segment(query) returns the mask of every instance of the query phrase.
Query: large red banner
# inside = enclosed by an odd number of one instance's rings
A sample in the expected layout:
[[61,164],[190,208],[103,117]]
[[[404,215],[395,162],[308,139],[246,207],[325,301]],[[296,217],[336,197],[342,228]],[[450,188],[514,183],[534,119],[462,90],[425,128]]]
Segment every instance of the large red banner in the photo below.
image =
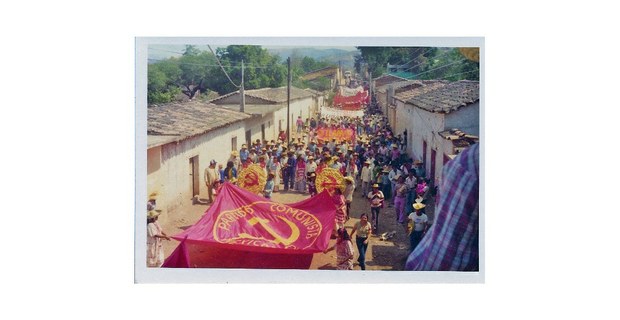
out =
[[270,201],[229,183],[225,183],[222,188],[214,203],[198,222],[183,232],[172,237],[178,240],[186,239],[188,244],[201,244],[215,246],[221,248],[254,252],[292,254],[308,254],[320,252],[327,248],[331,233],[333,228],[336,209],[331,198],[327,192],[297,203],[287,205]]
[[325,127],[317,129],[317,139],[325,141],[330,141],[335,138],[339,142],[345,140],[351,142],[355,141],[355,131],[350,128],[343,129],[345,128],[328,128]]
[[334,97],[333,104],[336,105],[355,105],[359,106],[361,104],[367,104],[368,102],[368,92],[366,91],[360,91],[362,92],[358,92],[356,95],[350,96],[343,96],[339,94],[338,94]]

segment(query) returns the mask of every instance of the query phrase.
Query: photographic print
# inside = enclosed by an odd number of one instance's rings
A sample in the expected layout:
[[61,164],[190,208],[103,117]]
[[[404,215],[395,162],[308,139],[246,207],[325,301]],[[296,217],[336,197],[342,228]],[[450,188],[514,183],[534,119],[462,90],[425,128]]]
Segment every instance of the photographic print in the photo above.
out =
[[483,202],[480,160],[483,156],[483,76],[484,38],[136,38],[136,199],[135,274],[137,282],[361,282],[484,282]]

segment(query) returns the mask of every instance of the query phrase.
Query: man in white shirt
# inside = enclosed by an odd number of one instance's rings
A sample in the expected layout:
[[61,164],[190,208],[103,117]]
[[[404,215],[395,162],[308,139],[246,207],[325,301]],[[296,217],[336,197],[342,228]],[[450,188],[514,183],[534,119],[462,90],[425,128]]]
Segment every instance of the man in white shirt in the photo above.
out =
[[371,173],[370,166],[371,162],[368,160],[366,160],[363,167],[361,171],[362,191],[362,197],[364,197],[369,191],[369,186],[371,179]]
[[412,205],[415,211],[409,214],[408,218],[411,224],[413,222],[413,229],[410,234],[410,252],[412,252],[422,239],[428,227],[428,218],[426,214],[422,210],[425,206],[424,204],[417,202]]
[[314,160],[314,158],[311,154],[307,159],[308,161],[306,164],[306,175],[308,175],[311,173],[316,172],[317,164]]

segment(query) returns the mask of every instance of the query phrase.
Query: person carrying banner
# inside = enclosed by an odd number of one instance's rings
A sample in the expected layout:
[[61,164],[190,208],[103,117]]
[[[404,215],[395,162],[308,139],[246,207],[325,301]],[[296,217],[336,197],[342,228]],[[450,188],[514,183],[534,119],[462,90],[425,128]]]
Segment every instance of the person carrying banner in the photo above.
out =
[[326,253],[335,249],[336,249],[337,259],[337,270],[353,270],[353,262],[354,252],[352,243],[351,238],[345,228],[341,228],[337,230],[337,239],[335,244],[329,248],[323,251]]
[[147,267],[159,267],[163,264],[164,260],[164,252],[163,248],[162,239],[169,240],[171,239],[163,230],[157,221],[160,213],[154,210],[152,210],[147,213]]
[[341,189],[337,187],[338,188],[334,188],[334,193],[332,197],[335,207],[336,205],[335,226],[333,236],[335,236],[335,231],[339,229],[344,227],[346,221],[347,213],[346,204],[346,200],[343,194]]

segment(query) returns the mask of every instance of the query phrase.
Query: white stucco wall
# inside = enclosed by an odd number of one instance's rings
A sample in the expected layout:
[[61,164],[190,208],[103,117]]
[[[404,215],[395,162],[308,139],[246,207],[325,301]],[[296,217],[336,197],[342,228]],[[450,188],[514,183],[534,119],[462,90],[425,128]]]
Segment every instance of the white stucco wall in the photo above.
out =
[[446,130],[449,129],[457,128],[464,132],[468,134],[479,136],[480,117],[479,102],[464,106],[457,110],[457,111],[446,114],[445,127]]
[[[184,203],[190,203],[193,196],[191,188],[191,180],[189,159],[198,155],[199,166],[198,170],[200,191],[201,198],[207,195],[204,179],[204,172],[212,158],[225,166],[232,150],[232,138],[237,136],[237,149],[245,142],[245,131],[250,127],[253,141],[261,138],[261,124],[265,123],[265,139],[270,140],[277,140],[278,120],[283,119],[283,126],[286,126],[286,107],[271,113],[267,114],[263,117],[255,117],[194,137],[175,143],[169,143],[162,146],[154,147],[147,150],[147,194],[157,191],[159,195],[157,199],[157,208],[163,210],[160,219],[164,222],[172,218],[167,214]],[[301,113],[303,120],[310,115],[313,99],[309,97],[291,102],[290,111],[293,120],[291,124],[291,133],[294,128],[294,122]]]
[[[295,123],[299,115],[301,115],[303,120],[304,120],[311,115],[312,109],[315,100],[311,97],[291,101],[290,108],[290,114],[291,118],[289,121],[291,136],[294,136],[295,129],[296,127]],[[286,131],[287,112],[286,103],[285,106],[279,110],[274,113],[273,130],[275,134],[273,140],[277,139],[277,135],[279,134],[278,127],[278,121],[282,119],[282,130]]]
[[[443,158],[443,138],[437,133],[444,130],[445,121],[444,114],[428,112],[419,108],[412,108],[411,112],[413,115],[413,135],[411,143],[412,147],[412,152],[410,156],[415,159],[419,159],[423,161],[428,175],[431,175],[431,150],[436,150],[437,154],[435,170],[435,177],[428,177],[435,181],[441,170]],[[422,159],[424,153],[423,150],[423,141],[427,142],[426,158]]]
[[[191,203],[192,195],[189,159],[198,155],[199,166],[200,194],[206,196],[206,188],[203,176],[204,170],[208,167],[210,160],[214,159],[219,163],[225,164],[230,155],[232,137],[237,136],[238,146],[242,143],[245,134],[243,122],[237,122],[227,127],[221,128],[196,137],[189,138],[178,143],[170,143],[162,146],[149,149],[147,153],[147,168],[158,168],[147,173],[147,195],[156,190],[160,193],[157,199],[157,208],[163,210],[161,217],[162,221],[172,218],[167,214],[183,203]],[[155,149],[161,149],[160,153]],[[159,168],[156,167],[159,161]]]

